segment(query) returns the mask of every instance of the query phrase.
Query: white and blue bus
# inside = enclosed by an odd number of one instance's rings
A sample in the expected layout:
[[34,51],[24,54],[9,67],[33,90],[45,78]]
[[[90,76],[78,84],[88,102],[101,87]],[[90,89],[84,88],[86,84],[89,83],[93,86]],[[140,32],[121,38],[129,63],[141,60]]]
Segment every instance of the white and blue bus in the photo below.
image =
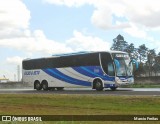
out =
[[103,90],[105,88],[109,88],[112,90],[116,90],[117,86],[124,85],[133,84],[134,82],[132,61],[130,59],[129,55],[125,52],[113,51],[109,51],[111,52],[81,52],[77,53],[65,54],[54,55],[51,57],[43,58],[31,59],[27,59],[23,60],[22,65],[23,70],[22,71],[22,77],[23,83],[27,83],[35,89],[38,90],[48,90],[52,88],[56,88],[57,90],[61,90],[64,88],[71,88],[90,87],[99,91]]

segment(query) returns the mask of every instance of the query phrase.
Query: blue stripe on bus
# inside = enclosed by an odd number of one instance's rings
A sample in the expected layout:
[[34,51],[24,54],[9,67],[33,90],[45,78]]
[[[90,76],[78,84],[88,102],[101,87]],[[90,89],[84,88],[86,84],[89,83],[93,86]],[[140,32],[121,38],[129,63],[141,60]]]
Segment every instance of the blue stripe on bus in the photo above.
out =
[[68,76],[62,73],[56,69],[44,69],[43,71],[50,75],[51,76],[58,79],[66,82],[72,84],[86,86],[91,86],[91,83],[86,81],[79,80]]
[[[110,77],[106,75],[104,76],[103,77],[103,72],[101,71],[99,73],[95,73],[94,70],[95,67],[93,66],[87,66],[85,67],[73,67],[73,69],[83,75],[88,76],[93,78],[98,77],[102,78],[104,80],[110,81],[114,81],[114,77]],[[100,67],[97,69],[101,70],[101,68]]]
[[100,73],[95,73],[94,71],[94,67],[90,66],[89,67],[85,66],[87,67],[80,67],[82,68],[88,72],[91,73],[96,77],[100,77],[104,80],[110,81],[114,81],[115,77],[109,77],[108,75],[104,75],[104,74],[101,68],[102,67],[98,67],[99,71],[100,69],[101,71],[98,72]]
[[72,69],[83,75],[93,78],[96,77],[94,74],[90,73],[87,71],[85,71],[87,70],[82,68],[84,67],[72,67]]

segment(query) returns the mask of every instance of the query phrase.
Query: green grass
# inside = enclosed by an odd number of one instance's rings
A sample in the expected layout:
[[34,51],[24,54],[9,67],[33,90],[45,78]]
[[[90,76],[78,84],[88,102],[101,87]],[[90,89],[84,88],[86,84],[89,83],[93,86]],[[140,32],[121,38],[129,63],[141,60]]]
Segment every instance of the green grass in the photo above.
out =
[[41,114],[45,115],[49,114],[53,115],[53,114],[57,115],[58,114],[62,115],[62,114],[66,115],[71,114],[100,114],[98,115],[105,114],[136,114],[160,114],[160,97],[146,96],[115,96],[93,95],[59,95],[37,94],[33,95],[29,94],[22,94],[18,95],[12,94],[1,94],[0,97],[0,114],[37,114]]
[[[0,115],[160,115],[160,96],[118,96],[98,95],[64,95],[42,94],[11,94],[0,94]],[[61,121],[63,122],[55,122],[53,123],[62,124],[67,124],[72,122],[67,122]],[[85,124],[92,123],[90,122],[82,122]],[[48,124],[52,123],[54,122],[48,122],[46,123]],[[43,122],[39,124],[47,124]],[[77,124],[80,122],[73,122]],[[116,123],[118,122],[114,122],[112,123]],[[8,123],[6,124],[10,124],[12,123]]]

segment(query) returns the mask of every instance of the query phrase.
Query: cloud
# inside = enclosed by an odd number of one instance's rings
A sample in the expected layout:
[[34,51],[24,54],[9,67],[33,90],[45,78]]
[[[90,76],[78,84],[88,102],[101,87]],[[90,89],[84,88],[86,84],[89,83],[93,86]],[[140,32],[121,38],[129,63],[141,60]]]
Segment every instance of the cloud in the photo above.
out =
[[73,33],[74,36],[67,40],[63,43],[61,43],[57,41],[47,39],[44,34],[42,30],[35,30],[30,37],[20,37],[9,39],[4,39],[0,40],[0,46],[7,47],[18,50],[23,51],[27,53],[28,52],[36,53],[40,53],[43,55],[51,55],[55,53],[62,53],[80,51],[84,51],[88,50],[92,51],[102,50],[109,50],[110,46],[111,45],[107,42],[97,37],[91,36],[86,36],[82,34],[82,33],[75,30]]
[[21,63],[24,58],[17,56],[13,56],[15,57],[7,57],[6,61],[7,61],[8,64],[11,64],[14,65],[12,64],[17,65],[21,65]]
[[158,26],[158,27],[160,26],[160,22],[157,21],[160,19],[160,8],[158,7],[159,5],[159,1],[157,0],[151,1],[153,0],[142,0],[140,1],[136,0],[133,2],[125,0],[124,0],[124,4],[127,9],[127,12],[126,10],[125,15],[128,19],[128,20],[137,24],[139,24],[149,28],[154,28]]
[[136,25],[133,24],[130,24],[131,26],[127,28],[123,29],[123,31],[127,33],[133,37],[141,38],[146,39],[147,38],[147,34],[145,30],[146,29],[141,28],[140,30]]
[[104,29],[111,28],[112,26],[112,15],[111,11],[107,8],[99,8],[101,9],[96,9],[93,14],[91,18],[92,23],[98,27]]
[[66,41],[67,46],[69,47],[74,51],[105,51],[110,49],[110,45],[109,42],[103,40],[98,37],[92,36],[87,36],[83,34],[82,33],[75,30],[73,33],[74,36]]
[[133,37],[147,39],[153,39],[152,37],[148,36],[147,31],[150,30],[154,31],[155,30],[160,30],[160,13],[159,0],[135,0],[134,2],[129,0],[100,0],[102,1],[96,0],[45,0],[44,1],[50,3],[48,4],[53,4],[62,6],[73,7],[80,7],[84,5],[90,5],[94,7],[94,9],[91,17],[91,21],[93,25],[101,29],[106,30],[111,30],[121,29],[126,33]]
[[[5,0],[3,1],[1,0],[0,5],[0,47],[3,51],[5,48],[6,55],[9,55],[3,60],[1,60],[2,65],[0,68],[1,69],[0,76],[5,74],[8,78],[9,77],[12,81],[14,76],[12,76],[16,73],[16,69],[17,65],[21,65],[22,60],[25,58],[29,57],[33,57],[37,54],[40,56],[48,56],[54,54],[52,53],[60,52],[64,52],[71,51],[71,49],[66,47],[64,44],[53,40],[49,40],[45,35],[42,30],[37,30],[31,31],[29,26],[31,17],[30,12],[22,1],[23,0]],[[6,52],[9,50],[10,48],[13,52],[10,54]],[[0,54],[3,56],[3,53]],[[16,52],[18,51],[19,53]]]
[[[15,0],[9,1],[11,0],[6,0],[0,3],[0,14],[1,18],[0,19],[0,29],[1,27],[0,34],[0,47],[3,47],[10,48],[25,52],[26,53],[31,53],[33,54],[40,53],[43,55],[51,55],[55,53],[60,53],[76,51],[81,50],[104,50],[109,48],[109,44],[108,44],[98,37],[88,36],[83,35],[81,32],[75,31],[73,32],[74,36],[74,37],[69,39],[64,43],[58,42],[60,41],[51,40],[47,38],[42,30],[38,30],[30,31],[29,27],[29,23],[31,16],[30,17],[30,12],[25,5],[21,0]],[[81,6],[87,2],[88,4],[92,3],[91,1],[87,0],[88,1],[84,0],[79,1],[75,0],[76,1],[68,0],[63,0],[59,1],[49,1],[48,2],[57,4],[61,5],[65,4],[70,7],[71,6]],[[95,17],[96,19],[96,14]]]
[[13,29],[24,29],[28,28],[29,24],[30,16],[30,12],[26,7],[21,0],[5,0],[0,2],[0,30],[8,31],[9,30],[11,31]]
[[91,5],[95,7],[95,9],[93,12],[92,19],[91,19],[94,24],[98,27],[102,28],[115,26],[110,22],[113,21],[113,15],[117,16],[118,17],[125,17],[128,21],[133,23],[142,25],[146,27],[154,28],[155,27],[160,26],[160,22],[158,21],[160,18],[160,13],[159,0],[153,0],[155,1],[149,0],[140,0],[142,1],[136,0],[133,2],[134,1],[122,0],[101,0],[101,2],[98,0],[78,0],[80,1],[74,0],[43,0],[51,4],[60,5],[64,5],[70,7],[79,7],[86,4]]
[[[55,5],[64,5],[69,7],[79,7],[85,4],[87,4],[90,3],[89,1],[91,1],[91,0],[43,0],[44,2],[50,3],[50,4],[55,4]],[[93,3],[91,2],[91,3]],[[94,0],[93,0],[94,1]]]
[[30,12],[25,5],[21,0],[7,0],[3,1],[1,0],[0,4],[0,42],[2,42],[1,40],[6,39],[10,39],[20,37],[24,37],[26,35],[25,32],[29,27],[29,23],[31,16],[30,17]]
[[47,39],[44,34],[42,30],[36,30],[32,33],[28,31],[28,32],[25,33],[28,35],[32,35],[27,37],[22,36],[22,37],[9,38],[1,39],[0,42],[0,46],[7,47],[18,50],[31,53],[41,53],[43,55],[51,54],[59,52],[59,53],[66,52],[70,52],[71,50],[71,49],[65,46],[65,44],[57,42],[57,41]]

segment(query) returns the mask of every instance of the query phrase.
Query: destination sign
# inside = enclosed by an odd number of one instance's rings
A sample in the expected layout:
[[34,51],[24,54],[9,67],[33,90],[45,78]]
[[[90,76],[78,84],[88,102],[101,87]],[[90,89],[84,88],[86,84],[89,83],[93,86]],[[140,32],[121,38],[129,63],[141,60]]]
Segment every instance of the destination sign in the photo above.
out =
[[120,58],[129,58],[129,55],[127,54],[115,54],[115,57]]

